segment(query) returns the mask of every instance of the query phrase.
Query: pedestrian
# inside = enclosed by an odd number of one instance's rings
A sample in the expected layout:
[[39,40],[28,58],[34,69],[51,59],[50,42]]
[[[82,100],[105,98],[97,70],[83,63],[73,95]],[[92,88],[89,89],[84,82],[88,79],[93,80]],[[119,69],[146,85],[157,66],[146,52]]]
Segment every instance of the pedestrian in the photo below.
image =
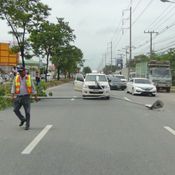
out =
[[36,75],[35,79],[37,87],[40,83],[40,76],[38,71],[36,71]]
[[[27,75],[24,67],[19,67],[18,69],[18,73],[20,73],[16,75],[13,82],[11,90],[12,98],[14,102],[14,111],[17,116],[20,120],[20,122],[19,126],[23,126],[26,121],[25,130],[28,130],[30,127],[30,107],[31,109],[30,100],[30,96],[32,93],[35,97],[36,102],[37,100],[37,94],[35,89],[34,84],[32,80],[30,75],[28,73]],[[25,118],[24,116],[20,111],[20,110],[22,106],[23,106],[25,113]]]

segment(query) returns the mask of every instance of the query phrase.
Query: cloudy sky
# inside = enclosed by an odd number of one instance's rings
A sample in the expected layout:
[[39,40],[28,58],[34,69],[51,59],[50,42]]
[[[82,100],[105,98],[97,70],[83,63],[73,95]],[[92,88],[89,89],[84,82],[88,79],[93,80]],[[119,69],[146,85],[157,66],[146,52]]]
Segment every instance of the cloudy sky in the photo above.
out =
[[[105,66],[105,53],[106,55],[106,64],[110,64],[111,53],[110,49],[112,41],[112,57],[117,59],[120,55],[125,53],[124,48],[129,45],[129,14],[130,0],[42,0],[43,3],[48,4],[48,6],[52,8],[49,20],[55,22],[57,17],[63,17],[74,30],[76,37],[75,45],[83,51],[85,62],[85,66],[89,66],[93,69],[99,69]],[[133,23],[132,32],[132,44],[134,48],[133,51],[133,55],[144,54],[149,54],[149,41],[150,35],[143,32],[145,31],[152,31],[159,32],[159,34],[153,34],[153,47],[155,51],[163,52],[175,45],[175,28],[175,4],[171,3],[164,3],[159,0],[132,0],[132,25]],[[8,34],[8,28],[5,22],[0,21],[1,29],[0,42],[11,41],[14,39]],[[122,36],[122,28],[124,28],[124,32]],[[123,56],[124,61],[125,63],[125,56]]]

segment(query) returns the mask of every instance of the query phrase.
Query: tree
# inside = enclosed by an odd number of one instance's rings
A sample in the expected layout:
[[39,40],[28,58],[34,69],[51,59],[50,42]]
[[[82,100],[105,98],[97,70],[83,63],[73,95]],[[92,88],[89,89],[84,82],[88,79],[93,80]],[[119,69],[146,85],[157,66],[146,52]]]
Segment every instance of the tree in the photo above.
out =
[[66,46],[61,48],[57,48],[54,53],[52,58],[52,62],[53,62],[57,69],[57,77],[59,80],[60,72],[64,72],[65,76],[68,72],[70,78],[70,74],[76,71],[78,67],[78,65],[83,66],[84,59],[83,61],[82,57],[83,59],[83,54],[81,50],[75,46],[68,45]]
[[112,65],[107,65],[103,68],[103,72],[106,74],[110,74],[114,73],[117,69],[117,66],[114,65],[110,66]]
[[46,5],[40,2],[40,0],[0,0],[0,17],[2,20],[6,20],[8,25],[11,29],[10,33],[16,38],[17,42],[17,47],[15,47],[16,52],[20,51],[23,66],[25,67],[25,63],[24,58],[30,53],[27,53],[27,49],[29,46],[27,39],[27,38],[33,29],[38,27],[49,15],[50,8]]
[[83,73],[84,75],[88,73],[91,73],[92,71],[90,67],[88,66],[83,68]]
[[37,55],[43,55],[43,59],[45,56],[47,61],[46,68],[46,73],[45,78],[47,82],[47,78],[48,66],[50,58],[53,57],[53,56],[57,49],[58,50],[66,45],[67,45],[75,39],[75,35],[73,35],[73,31],[68,24],[68,23],[63,21],[63,18],[57,18],[57,23],[55,24],[47,21],[41,24],[40,27],[36,30],[34,30],[32,31],[30,39],[33,50],[34,48],[34,53]]

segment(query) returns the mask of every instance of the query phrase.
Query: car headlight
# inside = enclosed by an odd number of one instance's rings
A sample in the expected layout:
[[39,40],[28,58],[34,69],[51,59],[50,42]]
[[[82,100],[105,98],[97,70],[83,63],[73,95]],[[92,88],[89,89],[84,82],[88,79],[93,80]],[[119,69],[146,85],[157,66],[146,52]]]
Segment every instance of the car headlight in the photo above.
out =
[[139,87],[135,87],[136,90],[144,90]]
[[88,88],[88,85],[85,85],[84,83],[83,88]]
[[105,85],[107,86],[104,86],[105,89],[109,88],[109,86]]

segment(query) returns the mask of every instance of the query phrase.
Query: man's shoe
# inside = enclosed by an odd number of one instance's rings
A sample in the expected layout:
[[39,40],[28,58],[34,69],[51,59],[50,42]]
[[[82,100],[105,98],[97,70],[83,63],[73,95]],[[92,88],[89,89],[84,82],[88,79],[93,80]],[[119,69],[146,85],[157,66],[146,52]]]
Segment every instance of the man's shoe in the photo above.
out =
[[22,120],[19,125],[19,126],[23,126],[23,124],[24,124],[26,120]]
[[25,130],[29,130],[29,126],[25,126]]

